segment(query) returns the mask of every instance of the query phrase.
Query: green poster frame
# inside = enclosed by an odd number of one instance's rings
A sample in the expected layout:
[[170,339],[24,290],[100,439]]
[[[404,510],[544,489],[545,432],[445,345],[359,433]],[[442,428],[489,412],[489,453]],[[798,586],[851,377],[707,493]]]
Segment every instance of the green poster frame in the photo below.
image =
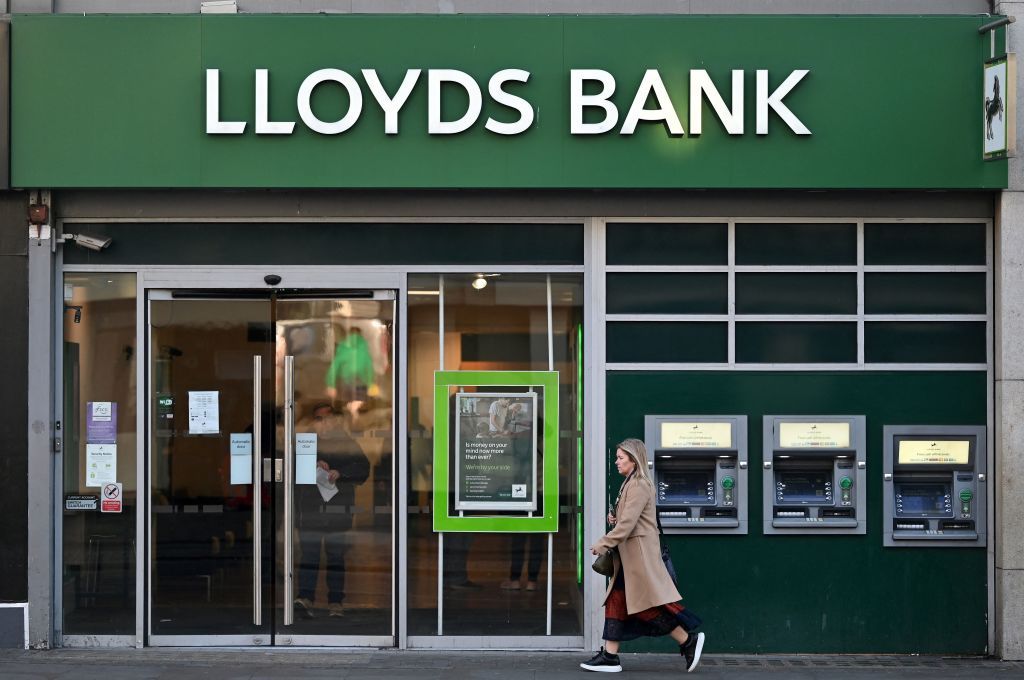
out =
[[[519,533],[553,533],[558,531],[558,430],[559,416],[558,371],[435,371],[434,383],[433,494],[433,531],[438,532],[496,532]],[[449,428],[449,390],[453,387],[501,387],[506,386],[538,386],[544,389],[544,413],[543,436],[544,456],[542,470],[543,502],[544,514],[531,517],[513,516],[476,516],[466,517],[449,514],[448,502],[449,494],[450,437]]]

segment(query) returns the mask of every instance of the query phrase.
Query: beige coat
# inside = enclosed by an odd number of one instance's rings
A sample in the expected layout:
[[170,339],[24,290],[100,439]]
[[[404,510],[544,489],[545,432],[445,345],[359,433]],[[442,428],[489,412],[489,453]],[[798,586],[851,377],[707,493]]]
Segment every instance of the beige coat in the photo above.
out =
[[620,570],[624,570],[624,577],[627,613],[631,615],[652,607],[679,601],[681,597],[669,575],[661,557],[659,533],[657,529],[653,487],[645,481],[632,478],[625,482],[615,511],[616,525],[593,546],[601,553],[614,547],[618,547],[618,556],[614,560],[615,573],[609,583],[605,599],[610,595],[616,577]]

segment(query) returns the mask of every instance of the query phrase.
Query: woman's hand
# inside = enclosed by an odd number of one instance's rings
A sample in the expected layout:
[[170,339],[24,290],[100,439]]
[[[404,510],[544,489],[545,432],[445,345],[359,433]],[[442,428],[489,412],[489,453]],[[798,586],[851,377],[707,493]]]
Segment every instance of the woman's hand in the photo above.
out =
[[617,520],[616,516],[612,513],[608,513],[607,518],[607,523],[613,526],[616,524]]
[[599,549],[597,545],[596,544],[593,546],[591,546],[590,550],[592,554],[596,556],[600,554],[602,554],[603,551]]

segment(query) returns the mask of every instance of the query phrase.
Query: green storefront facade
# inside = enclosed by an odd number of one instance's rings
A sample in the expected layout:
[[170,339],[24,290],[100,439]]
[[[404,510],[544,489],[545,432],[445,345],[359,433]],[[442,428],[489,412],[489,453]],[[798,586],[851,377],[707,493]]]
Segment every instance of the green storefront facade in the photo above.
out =
[[[29,238],[57,244],[36,253],[43,338],[54,363],[49,382],[53,436],[62,442],[54,469],[31,478],[31,531],[53,531],[48,574],[29,589],[30,634],[48,645],[274,645],[596,648],[600,643],[604,578],[589,572],[590,552],[620,481],[611,460],[622,438],[643,436],[646,415],[746,416],[746,534],[668,533],[685,603],[704,618],[711,653],[868,653],[989,654],[995,642],[995,497],[1002,484],[995,463],[995,254],[998,195],[1008,187],[1007,159],[984,159],[983,64],[1005,41],[977,31],[991,16],[398,16],[16,15],[11,24],[11,184],[50,208],[52,231]],[[540,503],[558,504],[557,530],[536,540],[498,531],[435,533],[428,517],[440,509],[426,455],[437,424],[435,371],[558,371],[558,383],[536,391],[558,398],[556,447],[550,428],[541,449],[560,462]],[[884,426],[981,426],[986,528],[973,546],[884,548]],[[770,535],[762,421],[768,415],[864,417],[865,505],[856,509],[863,533]],[[317,429],[324,398],[367,457],[369,474],[351,485],[345,624],[334,625],[329,542],[310,597],[302,592],[311,531],[298,510],[297,535],[274,536],[302,505],[284,491],[295,432]],[[108,454],[88,408],[118,402],[113,481],[123,486],[126,506],[118,517],[75,505],[97,490],[79,474]],[[305,377],[356,329],[367,339],[373,377],[344,386]],[[207,394],[219,395],[223,428],[202,430],[194,406]],[[262,436],[264,488],[231,466],[241,454],[256,476]],[[630,643],[635,650],[669,651],[668,638]],[[522,584],[504,565],[536,559]],[[240,416],[231,409],[240,394],[254,405]],[[479,392],[521,391],[512,380]],[[280,454],[286,473],[278,481],[270,460]],[[301,621],[305,598],[318,624]]]

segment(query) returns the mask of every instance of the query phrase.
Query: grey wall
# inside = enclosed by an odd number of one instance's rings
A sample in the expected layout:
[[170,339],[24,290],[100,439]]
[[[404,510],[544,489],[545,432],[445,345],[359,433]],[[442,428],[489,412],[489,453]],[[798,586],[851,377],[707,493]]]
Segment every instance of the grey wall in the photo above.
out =
[[19,193],[0,193],[0,381],[0,477],[3,487],[0,500],[0,601],[24,602],[27,598],[27,412],[27,262],[27,195]]

